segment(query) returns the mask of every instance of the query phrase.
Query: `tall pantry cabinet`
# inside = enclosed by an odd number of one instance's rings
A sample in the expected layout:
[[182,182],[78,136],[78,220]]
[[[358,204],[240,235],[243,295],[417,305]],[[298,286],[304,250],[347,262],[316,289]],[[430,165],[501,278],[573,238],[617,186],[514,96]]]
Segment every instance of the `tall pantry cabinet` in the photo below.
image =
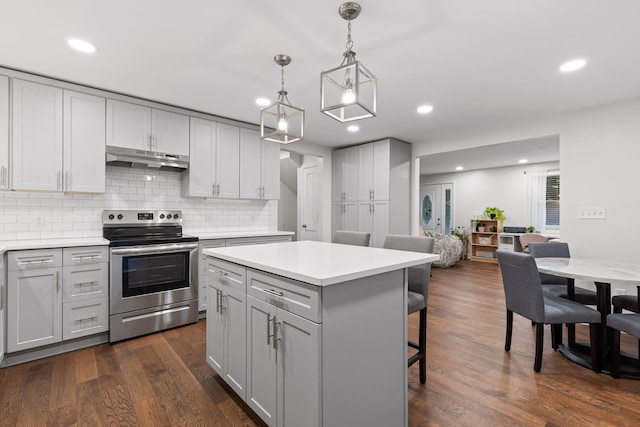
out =
[[332,220],[333,230],[341,230],[367,232],[371,233],[371,246],[382,247],[386,234],[410,234],[410,171],[411,149],[409,144],[393,139],[387,139],[333,151],[333,189],[332,193],[333,216]]

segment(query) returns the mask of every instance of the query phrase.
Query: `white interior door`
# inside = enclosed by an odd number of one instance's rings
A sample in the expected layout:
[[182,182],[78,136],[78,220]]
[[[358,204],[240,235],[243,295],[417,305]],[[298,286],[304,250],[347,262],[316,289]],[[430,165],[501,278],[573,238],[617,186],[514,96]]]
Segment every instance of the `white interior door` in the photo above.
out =
[[299,240],[319,240],[318,228],[319,218],[319,166],[316,164],[302,167],[298,170],[299,189],[298,196],[299,203],[299,228],[298,232]]

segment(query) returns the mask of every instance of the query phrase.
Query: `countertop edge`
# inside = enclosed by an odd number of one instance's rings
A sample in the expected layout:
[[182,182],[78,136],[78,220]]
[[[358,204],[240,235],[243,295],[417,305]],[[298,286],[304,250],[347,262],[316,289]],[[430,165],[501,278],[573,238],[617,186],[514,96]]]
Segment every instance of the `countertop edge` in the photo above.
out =
[[327,286],[388,272],[437,261],[441,258],[436,254],[426,254],[415,252],[410,252],[409,259],[391,264],[384,265],[366,270],[359,270],[344,274],[339,274],[326,277],[311,276],[303,273],[287,270],[277,267],[239,257],[219,253],[215,248],[202,250],[204,255],[241,265],[258,270],[321,287]]

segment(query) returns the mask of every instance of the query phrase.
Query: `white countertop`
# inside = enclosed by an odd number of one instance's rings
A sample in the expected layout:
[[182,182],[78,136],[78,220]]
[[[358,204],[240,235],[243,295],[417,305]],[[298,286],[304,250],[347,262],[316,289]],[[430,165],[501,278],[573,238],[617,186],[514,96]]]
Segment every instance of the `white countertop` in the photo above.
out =
[[10,250],[22,250],[35,249],[56,248],[82,246],[105,246],[109,245],[109,241],[101,237],[88,237],[84,238],[59,238],[45,239],[23,240],[12,240],[0,241],[0,254]]
[[200,240],[213,239],[238,238],[255,237],[282,236],[291,236],[295,234],[294,232],[286,231],[235,231],[215,232],[211,232],[199,230],[190,230],[183,230],[183,234],[197,236]]
[[537,271],[558,276],[604,283],[621,283],[633,285],[640,285],[640,265],[616,261],[571,257],[573,258],[536,258]]
[[[80,246],[108,246],[110,242],[102,237],[86,237],[82,238],[60,238],[42,239],[20,240],[0,240],[0,254],[12,250],[22,250],[37,249],[56,248]],[[227,232],[185,231],[184,234],[197,236],[200,240],[209,239],[241,238],[252,237],[279,236],[284,236],[293,235],[293,232],[281,231],[231,231]]]
[[413,252],[310,241],[299,241],[232,247],[205,249],[203,253],[209,256],[318,286],[325,286],[435,261],[439,261],[439,255]]

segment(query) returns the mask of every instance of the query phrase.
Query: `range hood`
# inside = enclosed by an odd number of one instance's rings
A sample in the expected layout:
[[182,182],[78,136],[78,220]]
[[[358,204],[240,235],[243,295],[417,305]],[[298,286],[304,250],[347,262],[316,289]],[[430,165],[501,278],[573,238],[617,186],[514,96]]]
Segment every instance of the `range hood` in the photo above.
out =
[[148,151],[125,148],[120,147],[106,146],[106,165],[139,168],[152,168],[161,170],[182,171],[187,170],[189,166],[189,156],[168,154]]

